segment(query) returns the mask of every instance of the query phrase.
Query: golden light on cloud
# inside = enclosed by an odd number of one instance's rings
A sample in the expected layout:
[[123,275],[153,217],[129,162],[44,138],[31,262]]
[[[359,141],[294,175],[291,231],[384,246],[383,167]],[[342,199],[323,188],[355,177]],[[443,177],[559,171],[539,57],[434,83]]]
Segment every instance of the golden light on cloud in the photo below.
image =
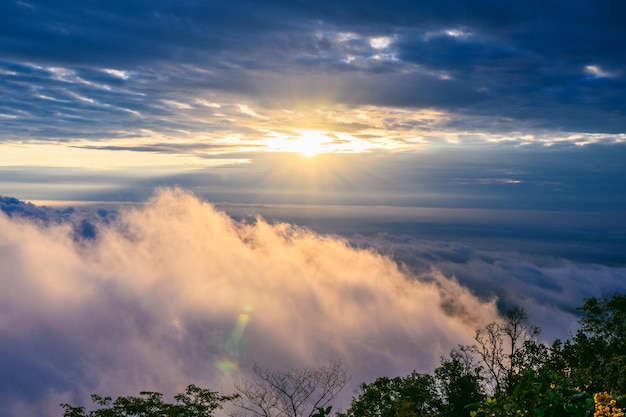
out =
[[317,130],[304,130],[297,132],[300,135],[289,135],[272,132],[264,142],[272,151],[278,151],[292,153],[297,153],[302,155],[311,157],[324,152],[330,138],[326,136],[326,132]]
[[271,131],[266,131],[266,137],[263,142],[271,152],[277,152],[296,153],[303,156],[310,157],[325,153],[356,153],[365,152],[377,147],[373,143],[355,137],[350,134],[342,132],[329,132],[324,130],[306,129],[295,129],[293,135]]
[[86,167],[93,170],[132,169],[140,169],[145,172],[149,171],[172,172],[199,167],[246,162],[242,159],[225,159],[215,160],[199,158],[191,154],[160,152],[144,152],[132,150],[136,147],[140,147],[142,143],[129,141],[125,142],[110,140],[110,148],[104,147],[98,142],[70,142],[66,144],[53,143],[17,144],[0,144],[0,166],[8,167],[21,165],[55,167],[59,168]]

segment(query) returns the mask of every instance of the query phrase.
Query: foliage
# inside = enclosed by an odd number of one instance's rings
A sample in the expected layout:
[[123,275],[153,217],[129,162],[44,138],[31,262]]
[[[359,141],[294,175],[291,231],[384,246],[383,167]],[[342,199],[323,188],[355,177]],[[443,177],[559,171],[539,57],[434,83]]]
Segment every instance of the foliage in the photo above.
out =
[[342,390],[349,378],[346,367],[341,360],[331,361],[328,365],[315,368],[305,368],[283,371],[274,370],[255,364],[254,371],[257,377],[253,380],[246,380],[236,383],[235,387],[239,394],[233,403],[240,409],[233,414],[242,417],[311,417],[315,414],[320,414],[320,409],[324,410],[324,416],[327,409],[324,409]]
[[626,294],[615,293],[611,296],[605,295],[599,298],[592,297],[585,300],[583,305],[580,309],[584,314],[580,321],[582,327],[582,331],[604,340],[611,349],[617,352],[625,353],[626,345]]
[[215,392],[192,385],[187,387],[185,392],[174,395],[175,403],[166,403],[161,393],[144,391],[138,396],[121,396],[114,400],[110,397],[104,397],[97,395],[92,395],[92,401],[101,408],[92,411],[86,412],[84,407],[76,407],[69,404],[60,404],[64,409],[63,417],[212,417],[214,410],[222,408],[223,402],[232,400],[238,396],[222,396]]
[[482,375],[482,367],[475,363],[474,359],[466,352],[462,350],[453,350],[450,354],[450,358],[442,358],[440,366],[434,372],[435,378],[441,398],[441,416],[455,417],[468,416],[469,412],[465,406],[469,403],[479,402],[485,398],[484,379]]
[[[441,365],[434,371],[434,378],[415,372],[407,377],[380,378],[369,384],[362,384],[348,411],[337,417],[399,417],[404,415],[441,417],[526,416],[544,417],[587,416],[604,417],[622,417],[622,407],[626,407],[626,397],[621,397],[626,391],[626,295],[615,294],[610,297],[586,299],[582,307],[581,328],[572,339],[564,342],[557,340],[549,347],[537,341],[540,329],[526,323],[527,315],[523,309],[514,309],[508,312],[503,321],[491,323],[476,332],[474,344],[453,350],[448,358],[442,358]],[[422,385],[409,395],[403,390],[408,381],[424,381]]]
[[550,366],[569,378],[578,386],[592,392],[608,392],[620,394],[626,393],[626,294],[614,294],[610,296],[605,295],[599,298],[590,298],[585,300],[581,309],[583,316],[580,320],[581,328],[572,339],[564,342],[558,340],[553,344],[550,361]]
[[338,417],[416,417],[426,416],[436,414],[442,407],[441,399],[438,395],[434,378],[430,375],[414,372],[404,378],[400,377],[391,378],[381,377],[369,384],[362,383],[359,387],[357,396],[352,402],[346,413],[337,413]]
[[332,406],[329,406],[325,408],[323,407],[318,407],[317,410],[311,417],[330,417],[332,408]]
[[488,399],[479,403],[471,404],[467,407],[472,409],[471,416],[476,417],[491,416],[498,417],[521,416],[552,417],[588,416],[593,408],[593,401],[589,395],[572,385],[571,381],[554,374],[548,377],[537,374],[534,370],[527,369],[520,376],[520,382],[510,394]]
[[[442,359],[433,375],[414,372],[404,377],[380,377],[370,383],[361,383],[346,413],[336,413],[335,417],[514,417],[522,416],[545,417],[623,417],[626,405],[626,294],[586,299],[581,309],[580,330],[568,341],[555,340],[550,348],[535,339],[541,330],[526,323],[527,316],[523,309],[512,309],[503,321],[491,323],[476,332],[474,345],[461,346]],[[348,373],[342,361],[334,361],[323,367],[278,371],[258,365],[254,367],[255,378],[236,383],[237,395],[225,396],[190,385],[185,393],[175,396],[176,404],[165,403],[161,394],[154,392],[142,392],[140,397],[120,397],[114,401],[109,397],[91,396],[100,409],[86,413],[84,408],[63,404],[64,417],[208,417],[226,401],[232,400],[238,408],[233,417],[331,417],[331,404],[348,380]]]

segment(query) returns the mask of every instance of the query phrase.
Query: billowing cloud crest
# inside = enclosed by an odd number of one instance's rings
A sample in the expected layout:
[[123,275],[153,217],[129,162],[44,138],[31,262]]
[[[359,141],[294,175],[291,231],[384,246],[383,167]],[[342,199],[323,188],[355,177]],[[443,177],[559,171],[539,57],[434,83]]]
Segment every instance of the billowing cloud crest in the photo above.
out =
[[[9,415],[60,415],[59,401],[83,402],[92,391],[113,396],[152,389],[169,394],[183,389],[186,384],[196,383],[229,393],[233,378],[245,376],[254,362],[277,368],[316,365],[331,358],[344,357],[353,377],[352,384],[386,374],[403,374],[413,369],[432,370],[442,355],[460,343],[469,343],[476,327],[497,317],[495,303],[480,301],[456,283],[433,271],[430,280],[418,280],[401,271],[392,260],[369,250],[355,249],[339,238],[320,235],[285,224],[270,224],[260,219],[252,223],[239,223],[181,190],[164,190],[143,207],[122,212],[115,221],[101,225],[95,238],[78,240],[70,224],[35,225],[32,221],[0,215],[0,367],[4,374],[0,387],[3,404],[9,404]],[[347,387],[347,399],[353,387]]]

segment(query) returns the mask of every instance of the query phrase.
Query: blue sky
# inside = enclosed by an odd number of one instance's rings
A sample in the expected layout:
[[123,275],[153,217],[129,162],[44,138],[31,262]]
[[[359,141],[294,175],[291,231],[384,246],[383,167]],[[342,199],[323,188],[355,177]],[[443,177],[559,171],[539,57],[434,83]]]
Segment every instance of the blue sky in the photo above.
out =
[[[614,0],[533,1],[277,0],[113,0],[0,1],[0,370],[0,398],[9,417],[59,416],[59,402],[86,403],[93,392],[114,396],[152,390],[173,394],[191,383],[227,391],[234,379],[247,376],[254,362],[273,367],[316,365],[336,356],[344,356],[354,378],[336,409],[345,409],[355,385],[379,377],[432,371],[449,349],[471,341],[475,330],[512,305],[524,307],[547,341],[571,334],[583,298],[626,289],[626,2]],[[233,350],[223,346],[242,313],[247,325]],[[232,373],[215,365],[228,363]]]

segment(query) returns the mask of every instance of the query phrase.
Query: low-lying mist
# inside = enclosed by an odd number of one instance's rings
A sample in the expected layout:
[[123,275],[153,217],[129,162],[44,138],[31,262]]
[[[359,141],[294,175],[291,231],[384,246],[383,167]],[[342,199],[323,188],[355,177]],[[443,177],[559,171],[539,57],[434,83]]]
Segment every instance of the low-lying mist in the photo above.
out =
[[357,248],[341,237],[319,234],[293,225],[256,220],[239,222],[190,194],[177,189],[161,190],[145,205],[124,209],[94,225],[79,223],[82,233],[77,235],[75,221],[40,221],[36,215],[10,217],[0,212],[0,310],[0,396],[9,416],[59,416],[59,402],[87,403],[90,392],[113,396],[156,390],[170,395],[193,383],[230,394],[234,380],[249,375],[255,362],[275,369],[318,365],[342,357],[353,376],[336,408],[345,409],[357,384],[384,375],[404,375],[413,370],[430,372],[454,346],[471,343],[476,328],[498,318],[496,297],[478,296],[457,281],[448,262],[446,272],[434,267],[409,268],[373,249]]

